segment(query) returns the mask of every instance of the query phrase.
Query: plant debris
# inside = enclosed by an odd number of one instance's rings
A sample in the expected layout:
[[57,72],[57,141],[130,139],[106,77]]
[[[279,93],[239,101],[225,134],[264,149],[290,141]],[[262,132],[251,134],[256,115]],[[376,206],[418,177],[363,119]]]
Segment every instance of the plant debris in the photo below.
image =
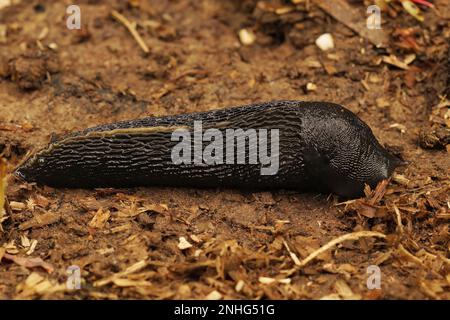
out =
[[[84,1],[81,30],[60,28],[65,8],[56,2],[45,1],[45,11],[35,13],[32,2],[12,2],[1,9],[3,35],[0,56],[0,155],[7,163],[0,200],[6,204],[0,236],[0,297],[7,299],[437,299],[450,299],[449,258],[450,223],[449,90],[449,1],[432,0],[433,7],[413,0],[425,21],[413,19],[399,0],[375,1],[382,11],[381,29],[367,29],[367,1],[303,1],[259,0],[237,1],[173,1],[169,2],[121,1]],[[333,195],[284,190],[199,189],[158,187],[130,188],[66,189],[24,182],[8,172],[34,152],[47,145],[52,134],[61,135],[110,122],[154,116],[201,111],[276,99],[332,101],[344,105],[364,120],[389,152],[405,161],[390,178],[374,188],[366,187],[364,196],[358,199],[341,199]],[[368,270],[376,265],[381,273],[381,289],[367,289]],[[314,42],[325,33],[332,34],[334,48],[323,52]],[[79,271],[81,289],[70,289],[66,282]],[[251,33],[251,45],[244,45],[238,33],[244,29]]]

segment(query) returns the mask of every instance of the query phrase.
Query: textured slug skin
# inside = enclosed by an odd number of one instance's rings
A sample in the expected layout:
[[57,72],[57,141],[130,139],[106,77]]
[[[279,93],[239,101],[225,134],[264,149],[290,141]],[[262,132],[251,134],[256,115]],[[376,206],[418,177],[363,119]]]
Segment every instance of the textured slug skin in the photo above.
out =
[[[347,197],[354,197],[362,195],[365,183],[373,187],[381,180],[389,177],[400,161],[388,153],[377,141],[370,128],[355,115],[340,105],[322,102],[276,101],[267,103],[257,104],[205,112],[125,121],[91,128],[67,136],[53,143],[27,160],[15,173],[23,179],[57,187],[79,187],[83,188],[100,187],[158,186],[231,187],[259,189],[281,188],[308,191],[330,192]],[[261,164],[248,164],[248,151],[245,164],[173,164],[171,157],[172,148],[180,141],[171,141],[171,134],[177,128],[192,129],[195,120],[202,120],[203,131],[209,128],[227,129],[279,129],[279,169],[276,175],[261,175]],[[203,148],[210,143],[204,141]]]

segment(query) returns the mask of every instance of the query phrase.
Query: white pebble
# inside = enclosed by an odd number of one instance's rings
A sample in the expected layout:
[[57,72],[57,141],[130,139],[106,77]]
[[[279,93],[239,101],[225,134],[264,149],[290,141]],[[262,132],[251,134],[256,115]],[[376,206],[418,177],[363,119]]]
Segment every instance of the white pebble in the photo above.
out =
[[315,42],[318,47],[323,51],[326,51],[334,48],[334,41],[332,35],[329,33],[325,33],[318,37]]
[[307,83],[306,87],[307,91],[316,91],[317,89],[317,85],[313,84],[315,83],[308,82],[310,83]]
[[238,35],[240,40],[243,45],[250,45],[254,43],[256,39],[254,32],[245,28],[240,30]]

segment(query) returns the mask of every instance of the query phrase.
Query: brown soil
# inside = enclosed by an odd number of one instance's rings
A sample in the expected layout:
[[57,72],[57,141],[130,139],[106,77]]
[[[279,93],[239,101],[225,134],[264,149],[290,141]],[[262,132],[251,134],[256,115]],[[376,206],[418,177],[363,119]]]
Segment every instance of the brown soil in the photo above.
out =
[[[391,37],[387,49],[377,49],[314,5],[283,15],[261,13],[253,1],[184,0],[180,1],[82,1],[77,2],[81,6],[82,30],[68,30],[65,26],[67,1],[25,1],[0,10],[0,25],[6,26],[6,38],[0,40],[0,151],[12,170],[27,152],[45,146],[53,133],[61,134],[99,124],[147,116],[183,113],[278,99],[325,100],[343,104],[367,122],[381,142],[409,162],[386,187],[362,200],[336,206],[340,199],[328,195],[302,194],[292,191],[263,192],[160,188],[77,190],[56,189],[25,183],[9,176],[7,194],[10,205],[0,238],[0,298],[128,299],[189,298],[221,297],[226,298],[316,299],[326,296],[334,298],[393,299],[450,299],[450,249],[449,245],[450,189],[450,161],[447,131],[450,126],[448,107],[442,105],[449,72],[447,63],[450,32],[450,5],[447,0],[434,0],[436,10],[425,10],[425,21],[421,24],[398,6],[383,18],[383,28]],[[300,260],[329,241],[342,235],[361,230],[377,231],[387,235],[385,239],[371,237],[340,243],[304,266],[295,268],[295,256]],[[138,31],[150,49],[146,55],[124,26],[110,16],[114,9],[132,21],[138,22]],[[80,290],[67,290],[67,269],[71,264],[81,267],[82,285]],[[366,285],[368,265],[379,265],[382,274],[380,290],[369,290]],[[417,55],[407,71],[380,61],[389,54],[401,57]],[[313,43],[318,35],[331,32],[337,48],[324,53]],[[244,26],[256,32],[256,44],[242,46],[237,35]],[[178,247],[181,236],[193,246],[183,251]],[[364,18],[365,6],[353,0],[353,5]],[[305,90],[308,82],[318,85],[316,91]],[[278,279],[270,283],[262,277]]]

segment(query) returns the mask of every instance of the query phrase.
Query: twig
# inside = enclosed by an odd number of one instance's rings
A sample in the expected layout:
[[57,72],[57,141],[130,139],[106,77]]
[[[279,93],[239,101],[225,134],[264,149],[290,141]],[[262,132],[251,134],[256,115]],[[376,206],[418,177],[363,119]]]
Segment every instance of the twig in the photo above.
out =
[[141,260],[125,269],[125,270],[114,274],[111,276],[94,282],[94,287],[100,287],[110,283],[117,279],[119,279],[123,277],[138,271],[142,269],[147,266],[147,264],[146,260]]
[[396,220],[400,234],[403,234],[403,228],[401,215],[400,211],[396,205],[394,203],[393,207],[396,214]]
[[301,264],[301,263],[296,254],[290,250],[289,246],[288,245],[284,239],[283,238],[283,243],[289,254],[291,258],[295,264],[295,265],[300,266]]
[[399,244],[397,251],[397,253],[398,253],[409,259],[409,260],[418,264],[422,266],[422,267],[426,267],[425,266],[422,260],[404,248],[402,244]]
[[317,250],[313,252],[307,257],[301,261],[299,266],[303,267],[304,266],[321,254],[326,251],[340,243],[349,240],[357,240],[363,237],[375,237],[384,238],[387,236],[379,232],[369,231],[360,231],[356,232],[350,233],[341,236],[332,240]]
[[131,22],[125,17],[121,14],[115,10],[114,9],[111,13],[111,14],[114,18],[125,26],[129,31],[139,45],[145,53],[149,53],[149,49],[139,34],[136,29],[136,24]]
[[343,235],[339,237],[332,240],[317,250],[313,252],[308,256],[289,270],[285,270],[281,271],[287,278],[299,270],[318,256],[324,252],[335,246],[340,243],[350,240],[357,240],[363,237],[373,237],[386,238],[386,235],[378,232],[370,231],[358,231],[360,232],[355,232]]

